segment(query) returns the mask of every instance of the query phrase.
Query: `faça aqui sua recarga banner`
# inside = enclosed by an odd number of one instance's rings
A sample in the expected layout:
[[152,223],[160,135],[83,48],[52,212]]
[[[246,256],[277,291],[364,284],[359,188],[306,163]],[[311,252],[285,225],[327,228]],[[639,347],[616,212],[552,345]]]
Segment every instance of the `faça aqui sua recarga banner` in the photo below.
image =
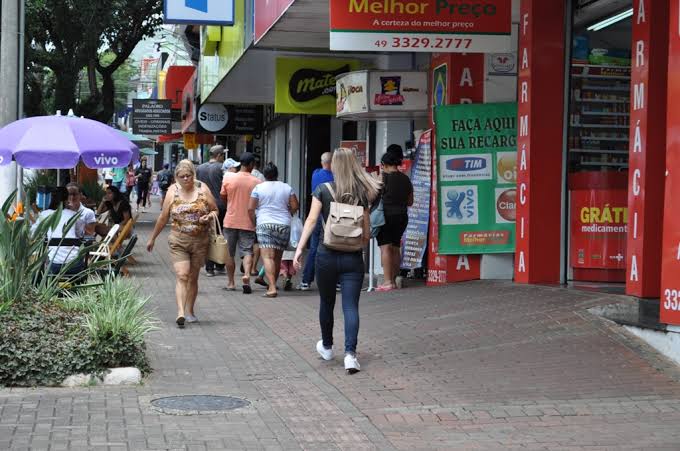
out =
[[515,248],[515,239],[517,152],[516,144],[517,130],[517,103],[512,103],[446,105],[435,107],[439,214],[439,253],[444,254],[455,254],[512,253]]

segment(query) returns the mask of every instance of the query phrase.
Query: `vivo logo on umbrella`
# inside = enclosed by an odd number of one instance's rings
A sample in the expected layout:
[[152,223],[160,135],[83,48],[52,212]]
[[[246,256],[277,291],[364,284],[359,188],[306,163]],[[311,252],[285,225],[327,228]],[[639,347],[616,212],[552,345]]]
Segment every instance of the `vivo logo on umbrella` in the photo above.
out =
[[104,154],[101,155],[93,158],[95,164],[115,167],[118,163],[119,159],[118,158],[114,156],[115,157],[104,156]]
[[207,13],[208,11],[208,0],[185,0],[185,6],[192,9]]

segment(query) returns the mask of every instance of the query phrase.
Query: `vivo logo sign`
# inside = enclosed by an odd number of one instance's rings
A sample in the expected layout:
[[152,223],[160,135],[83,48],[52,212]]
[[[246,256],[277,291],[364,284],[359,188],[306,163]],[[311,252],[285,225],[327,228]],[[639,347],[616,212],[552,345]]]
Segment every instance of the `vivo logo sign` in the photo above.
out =
[[164,23],[171,24],[217,25],[234,25],[234,0],[164,0]]
[[471,157],[469,158],[456,158],[448,160],[446,166],[448,170],[455,171],[464,171],[464,172],[481,170],[487,168],[487,160],[484,158]]
[[119,161],[118,157],[112,156],[114,157],[106,156],[102,155],[93,158],[94,161],[96,165],[100,165],[106,167],[117,167]]

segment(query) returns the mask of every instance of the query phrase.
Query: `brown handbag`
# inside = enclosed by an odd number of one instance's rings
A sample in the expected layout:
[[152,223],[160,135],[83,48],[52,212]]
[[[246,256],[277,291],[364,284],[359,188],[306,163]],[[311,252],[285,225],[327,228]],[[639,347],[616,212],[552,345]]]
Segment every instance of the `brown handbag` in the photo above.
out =
[[217,215],[213,214],[213,223],[211,227],[211,233],[208,254],[208,259],[218,264],[223,265],[228,261],[229,255],[227,242],[222,233],[222,228]]

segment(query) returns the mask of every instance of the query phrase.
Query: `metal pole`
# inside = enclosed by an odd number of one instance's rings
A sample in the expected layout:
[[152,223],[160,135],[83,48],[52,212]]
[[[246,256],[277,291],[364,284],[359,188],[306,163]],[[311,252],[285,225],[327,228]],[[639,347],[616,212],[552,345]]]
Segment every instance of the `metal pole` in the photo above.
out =
[[[17,100],[17,119],[22,119],[24,116],[24,93],[25,47],[25,0],[19,0],[19,34],[18,38],[19,42],[18,47],[18,77]],[[23,185],[24,173],[24,169],[20,166],[17,165],[17,199],[23,199],[24,193]],[[25,210],[27,213],[29,205],[25,205]]]
[[[20,87],[19,78],[19,49],[22,45],[22,41],[20,29],[20,15],[23,11],[20,0],[3,0],[0,4],[0,128],[18,119],[17,113],[19,100],[18,95]],[[15,162],[8,165],[0,167],[0,202],[4,202],[17,187],[17,174]]]

